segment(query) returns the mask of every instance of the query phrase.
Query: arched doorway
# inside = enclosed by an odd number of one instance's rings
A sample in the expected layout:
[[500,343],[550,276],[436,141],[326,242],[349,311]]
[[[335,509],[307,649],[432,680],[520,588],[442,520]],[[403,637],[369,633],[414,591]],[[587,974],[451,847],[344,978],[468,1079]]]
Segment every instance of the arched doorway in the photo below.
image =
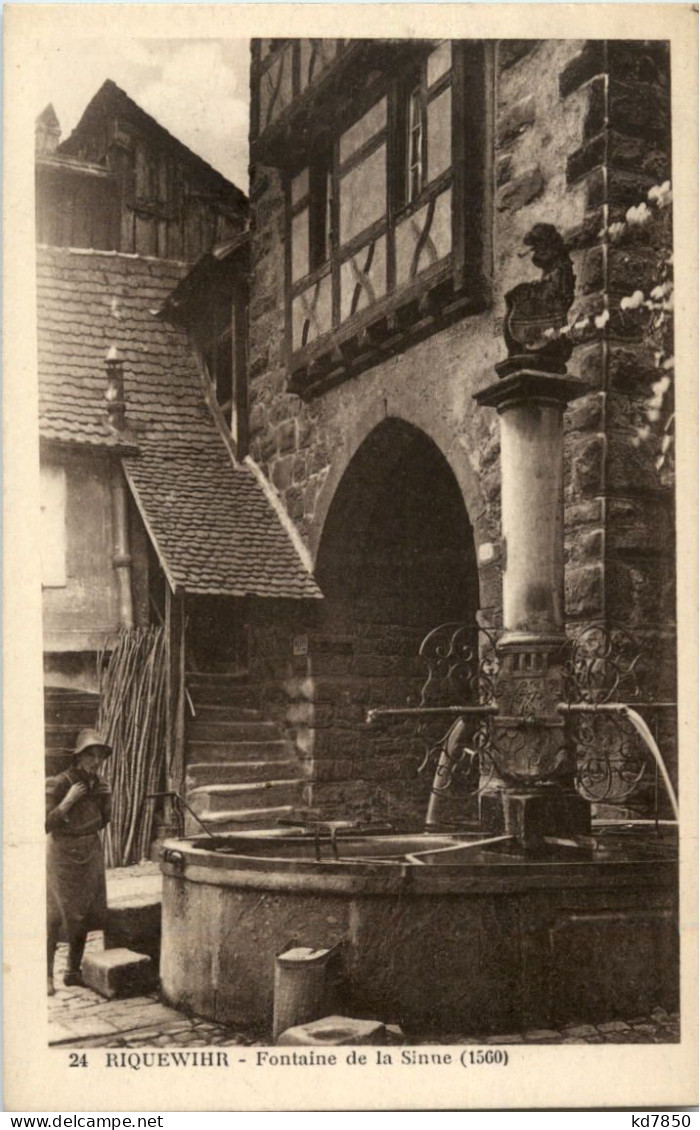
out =
[[338,816],[409,818],[423,817],[430,782],[416,776],[421,747],[413,739],[415,724],[399,722],[376,735],[363,725],[367,707],[417,704],[425,672],[417,653],[421,641],[429,631],[444,621],[459,620],[475,624],[479,602],[474,537],[461,492],[446,459],[425,433],[394,417],[380,424],[360,446],[340,482],[326,520],[317,556],[316,575],[325,597],[310,648],[316,702],[313,753],[314,803]]

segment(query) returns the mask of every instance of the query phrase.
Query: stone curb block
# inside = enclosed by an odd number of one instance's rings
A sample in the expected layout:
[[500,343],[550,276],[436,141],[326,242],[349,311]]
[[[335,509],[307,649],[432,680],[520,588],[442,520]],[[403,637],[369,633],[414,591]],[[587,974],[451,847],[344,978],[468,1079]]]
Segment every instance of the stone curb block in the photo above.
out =
[[277,1038],[277,1046],[326,1046],[365,1045],[384,1046],[387,1042],[386,1025],[377,1021],[356,1019],[338,1016],[331,1016],[288,1029]]
[[82,973],[85,984],[104,997],[111,999],[116,997],[139,996],[153,989],[156,981],[155,969],[149,956],[124,948],[113,948],[86,954],[82,968]]

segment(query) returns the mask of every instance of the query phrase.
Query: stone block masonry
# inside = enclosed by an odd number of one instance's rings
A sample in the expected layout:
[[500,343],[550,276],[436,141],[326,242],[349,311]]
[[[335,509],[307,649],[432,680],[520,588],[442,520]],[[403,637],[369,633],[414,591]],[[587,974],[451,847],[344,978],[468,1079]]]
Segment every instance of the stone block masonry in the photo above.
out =
[[646,200],[649,187],[670,177],[670,77],[668,44],[647,42],[588,41],[560,75],[560,91],[564,104],[584,98],[586,103],[582,144],[568,155],[566,169],[568,191],[586,192],[587,221],[573,237],[582,250],[579,279],[583,310],[609,309],[610,319],[599,342],[573,354],[583,376],[597,392],[596,403],[578,405],[569,412],[570,477],[568,487],[569,511],[584,499],[598,500],[601,508],[587,521],[567,522],[569,595],[576,594],[571,611],[577,618],[593,615],[630,627],[657,659],[656,684],[649,689],[660,698],[675,698],[675,638],[674,499],[654,468],[652,447],[639,442],[639,430],[646,424],[645,403],[658,376],[650,349],[639,337],[638,325],[620,312],[620,299],[640,288],[648,292],[654,284],[658,264],[645,235],[627,232],[619,241],[610,241],[606,226],[624,220],[628,208]]
[[[128,1000],[107,1000],[85,987],[63,988],[59,979],[56,996],[49,998],[49,1045],[63,1050],[105,1047],[119,1049],[196,1049],[214,1046],[227,1047],[267,1046],[270,1042],[270,1032],[246,1031],[185,1014],[163,1004],[153,995],[136,997]],[[431,1044],[508,1044],[677,1043],[680,1038],[679,1015],[656,1006],[650,1015],[618,1020],[603,1018],[595,1025],[574,1025],[558,1030],[533,1030],[505,1033],[498,1036],[457,1032],[440,1035],[411,1032],[405,1036],[393,1025],[385,1025],[390,1043]],[[60,945],[57,957],[59,971],[63,970],[67,948]],[[580,1034],[583,1027],[587,1033],[593,1027],[594,1034]],[[238,1050],[237,1057],[246,1054]]]

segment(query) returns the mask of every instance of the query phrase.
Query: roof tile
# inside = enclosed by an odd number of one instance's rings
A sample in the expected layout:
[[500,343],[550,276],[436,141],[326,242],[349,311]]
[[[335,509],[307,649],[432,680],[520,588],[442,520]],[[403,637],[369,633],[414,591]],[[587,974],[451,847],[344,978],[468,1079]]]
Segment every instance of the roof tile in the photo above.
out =
[[187,270],[184,263],[61,248],[39,248],[38,259],[39,406],[41,434],[47,439],[95,448],[120,446],[124,438],[110,429],[104,409],[105,355],[108,346],[116,343],[123,357],[129,440],[137,443],[140,454],[123,460],[129,484],[172,582],[193,593],[310,598],[321,596],[318,587],[302,563],[290,537],[250,468],[233,460],[205,402],[200,377],[183,331],[156,320],[151,309],[162,303]]

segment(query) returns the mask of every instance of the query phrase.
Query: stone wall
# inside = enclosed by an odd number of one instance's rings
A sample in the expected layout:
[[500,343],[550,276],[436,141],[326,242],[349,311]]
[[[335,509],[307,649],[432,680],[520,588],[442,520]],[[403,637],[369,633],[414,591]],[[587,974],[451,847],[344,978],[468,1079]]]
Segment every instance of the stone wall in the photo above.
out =
[[415,777],[425,749],[412,725],[392,720],[390,727],[368,730],[364,720],[369,707],[417,705],[427,672],[417,653],[422,638],[441,621],[475,620],[478,596],[472,532],[460,492],[445,461],[418,431],[394,420],[379,426],[352,462],[332,503],[316,563],[316,574],[326,599],[303,609],[292,604],[271,609],[258,603],[253,635],[253,677],[268,711],[293,730],[299,756],[312,783],[308,799],[328,813],[365,815],[412,815],[414,801],[424,809],[428,783]]
[[[119,628],[119,603],[116,576],[112,563],[114,535],[113,531],[111,485],[113,467],[110,460],[85,454],[73,454],[51,460],[56,466],[63,467],[65,478],[64,542],[62,547],[65,564],[65,576],[63,584],[43,586],[43,622],[45,650],[57,652],[95,650]],[[76,622],[80,624],[80,631],[75,630]]]
[[[673,493],[656,472],[652,445],[638,442],[638,429],[647,423],[644,404],[658,375],[651,348],[642,341],[638,322],[620,309],[620,299],[640,288],[647,293],[658,279],[656,257],[644,229],[628,229],[617,242],[600,234],[606,227],[623,221],[629,207],[645,201],[650,187],[670,178],[670,64],[668,43],[588,42],[560,77],[560,91],[564,103],[584,95],[587,100],[583,144],[567,158],[567,184],[585,186],[589,204],[585,226],[571,237],[582,250],[580,287],[582,312],[609,311],[610,318],[601,341],[576,350],[573,360],[593,391],[570,412],[567,565],[569,611],[577,618],[599,617],[625,626],[642,644],[645,662],[641,665],[642,697],[668,701],[676,700],[675,563],[675,505]],[[658,740],[672,775],[676,772],[676,716],[663,712],[654,715]]]
[[[471,395],[493,380],[493,364],[505,355],[500,335],[504,293],[518,282],[537,276],[521,241],[535,222],[555,223],[570,245],[578,282],[573,318],[611,313],[606,326],[591,324],[568,367],[591,385],[591,392],[573,405],[566,416],[567,615],[571,623],[598,618],[623,621],[664,647],[661,694],[673,697],[673,504],[660,484],[648,452],[635,441],[653,370],[642,346],[619,313],[619,297],[637,286],[648,255],[641,241],[611,245],[604,230],[668,173],[668,63],[664,45],[573,41],[508,41],[495,45],[495,119],[493,127],[492,304],[484,313],[470,316],[306,403],[287,391],[284,321],[284,198],[278,171],[253,167],[251,185],[253,226],[250,326],[250,453],[271,480],[317,562],[334,498],[357,451],[378,426],[394,419],[417,430],[437,449],[463,497],[473,542],[472,566],[475,603],[484,619],[497,622],[500,610],[499,444],[496,412],[476,408]],[[295,672],[291,638],[310,622],[303,608],[273,625],[261,608],[254,613],[253,650],[266,651],[272,633],[277,651],[274,664],[267,655],[265,686],[278,688],[269,703],[296,733],[298,749],[314,782],[330,771],[343,788],[325,797],[357,812],[368,799],[375,811],[391,810],[396,790],[368,784],[372,775],[386,775],[377,757],[360,772],[361,748],[372,749],[357,727],[366,704],[394,704],[416,694],[418,677],[395,656],[384,656],[401,667],[401,678],[378,687],[368,666],[382,667],[381,642],[366,626],[367,657],[350,671],[346,661],[326,643],[325,660],[310,638],[302,672]],[[391,730],[383,764],[404,772],[393,760],[401,732]],[[323,679],[336,664],[345,685],[327,692]],[[322,637],[333,611],[314,610]],[[387,635],[400,638],[403,625],[387,621]],[[382,484],[365,484],[368,507]],[[324,770],[324,749],[332,749],[334,768]],[[324,805],[324,790],[314,787],[309,797]],[[417,790],[426,799],[427,783]]]
[[[120,628],[119,590],[114,565],[114,533],[112,487],[115,465],[111,459],[85,452],[56,451],[44,462],[65,469],[65,517],[63,551],[65,562],[65,584],[42,586],[42,612],[45,685],[96,692],[98,688],[97,656],[104,649],[110,649]],[[127,509],[131,584],[134,620],[137,626],[149,623],[149,577],[147,535],[135,506],[130,502]]]

